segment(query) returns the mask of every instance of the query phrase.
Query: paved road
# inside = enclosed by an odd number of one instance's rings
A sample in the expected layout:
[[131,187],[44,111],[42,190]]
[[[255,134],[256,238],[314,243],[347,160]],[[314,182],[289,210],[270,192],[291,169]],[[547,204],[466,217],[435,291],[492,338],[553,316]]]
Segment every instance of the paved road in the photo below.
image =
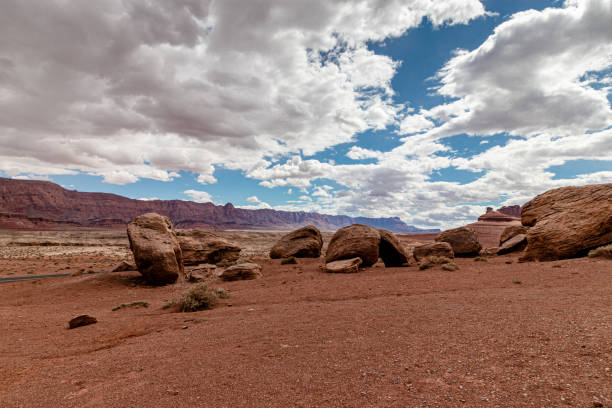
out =
[[[60,274],[38,275],[19,276],[15,276],[0,278],[0,283],[6,283],[23,281],[43,279],[50,278],[64,277],[71,276],[71,273],[62,273]],[[102,273],[106,273],[102,271],[100,272],[83,272],[84,276],[85,274]]]

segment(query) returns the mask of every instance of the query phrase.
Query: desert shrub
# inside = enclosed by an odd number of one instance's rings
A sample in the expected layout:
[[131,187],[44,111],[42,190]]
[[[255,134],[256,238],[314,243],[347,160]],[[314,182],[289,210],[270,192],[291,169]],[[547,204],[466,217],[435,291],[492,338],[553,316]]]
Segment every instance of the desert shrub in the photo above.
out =
[[135,301],[133,302],[127,303],[123,303],[113,308],[112,311],[115,311],[128,308],[136,308],[145,307],[145,308],[149,306],[149,303],[145,301]]
[[424,270],[432,267],[436,265],[453,264],[454,264],[453,260],[449,258],[441,256],[429,256],[424,258],[423,258],[419,264],[419,268],[420,270]]
[[453,262],[449,262],[451,263],[446,263],[442,265],[441,269],[447,271],[455,271],[459,269],[458,265]]
[[200,284],[185,292],[178,300],[175,299],[165,304],[163,308],[175,307],[182,312],[192,312],[214,308],[218,302],[219,297],[223,299],[230,297],[225,289],[211,289],[205,284]]
[[487,262],[489,261],[485,258],[480,256],[478,256],[474,258],[474,261],[477,262]]
[[295,257],[293,256],[289,256],[291,257],[283,258],[280,262],[281,265],[290,264],[296,264],[298,263]]
[[612,259],[612,244],[608,244],[610,245],[603,246],[592,250],[588,253],[588,256],[592,258],[599,257],[603,258]]

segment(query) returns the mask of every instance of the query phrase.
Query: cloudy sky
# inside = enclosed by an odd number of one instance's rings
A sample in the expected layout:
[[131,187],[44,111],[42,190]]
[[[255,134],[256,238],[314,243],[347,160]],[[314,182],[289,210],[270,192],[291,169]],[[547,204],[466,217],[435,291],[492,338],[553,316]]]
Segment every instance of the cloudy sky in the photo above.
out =
[[186,199],[253,208],[270,208],[378,217],[397,216],[413,226],[446,228],[471,222],[488,206],[520,204],[551,187],[612,182],[612,0],[192,0],[157,1],[133,0],[3,0],[0,16],[0,176],[50,180],[79,191],[104,191],[142,199]]

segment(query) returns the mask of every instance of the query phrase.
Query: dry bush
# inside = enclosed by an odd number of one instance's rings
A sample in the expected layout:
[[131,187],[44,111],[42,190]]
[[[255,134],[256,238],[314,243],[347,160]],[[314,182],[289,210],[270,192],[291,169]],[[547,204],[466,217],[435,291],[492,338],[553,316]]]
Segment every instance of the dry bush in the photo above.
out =
[[192,312],[214,308],[217,304],[219,298],[225,299],[229,297],[228,293],[223,289],[211,289],[205,284],[200,284],[185,292],[178,300],[174,299],[170,302],[164,305],[164,309],[173,307],[182,312]]
[[612,259],[612,244],[608,244],[610,245],[603,246],[592,250],[588,253],[588,256],[592,258],[599,257],[603,258]]
[[145,301],[135,301],[133,302],[127,303],[123,303],[113,308],[112,311],[115,311],[128,308],[136,308],[145,307],[145,308],[149,306],[149,303]]
[[438,256],[430,256],[423,258],[419,264],[419,268],[420,270],[424,270],[432,267],[436,265],[439,265],[452,264],[456,266],[452,259],[446,257]]

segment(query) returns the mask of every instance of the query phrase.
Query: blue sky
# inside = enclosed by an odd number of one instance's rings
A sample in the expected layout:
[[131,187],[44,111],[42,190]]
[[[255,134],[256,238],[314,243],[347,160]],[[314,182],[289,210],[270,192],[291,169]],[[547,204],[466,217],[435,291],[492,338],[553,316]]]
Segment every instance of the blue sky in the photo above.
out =
[[[612,6],[608,0],[533,1],[471,0],[439,3],[362,0],[350,7],[319,1],[264,1],[257,6],[232,0],[177,3],[177,7],[122,5],[110,0],[99,2],[99,17],[74,3],[51,2],[41,6],[42,21],[17,1],[9,1],[0,33],[0,169],[2,176],[51,180],[73,190],[109,192],[139,199],[175,199],[232,203],[237,206],[381,217],[398,216],[411,225],[444,228],[471,222],[488,206],[520,204],[545,190],[566,185],[612,181],[612,27]],[[246,23],[238,29],[233,24],[237,19]]]

